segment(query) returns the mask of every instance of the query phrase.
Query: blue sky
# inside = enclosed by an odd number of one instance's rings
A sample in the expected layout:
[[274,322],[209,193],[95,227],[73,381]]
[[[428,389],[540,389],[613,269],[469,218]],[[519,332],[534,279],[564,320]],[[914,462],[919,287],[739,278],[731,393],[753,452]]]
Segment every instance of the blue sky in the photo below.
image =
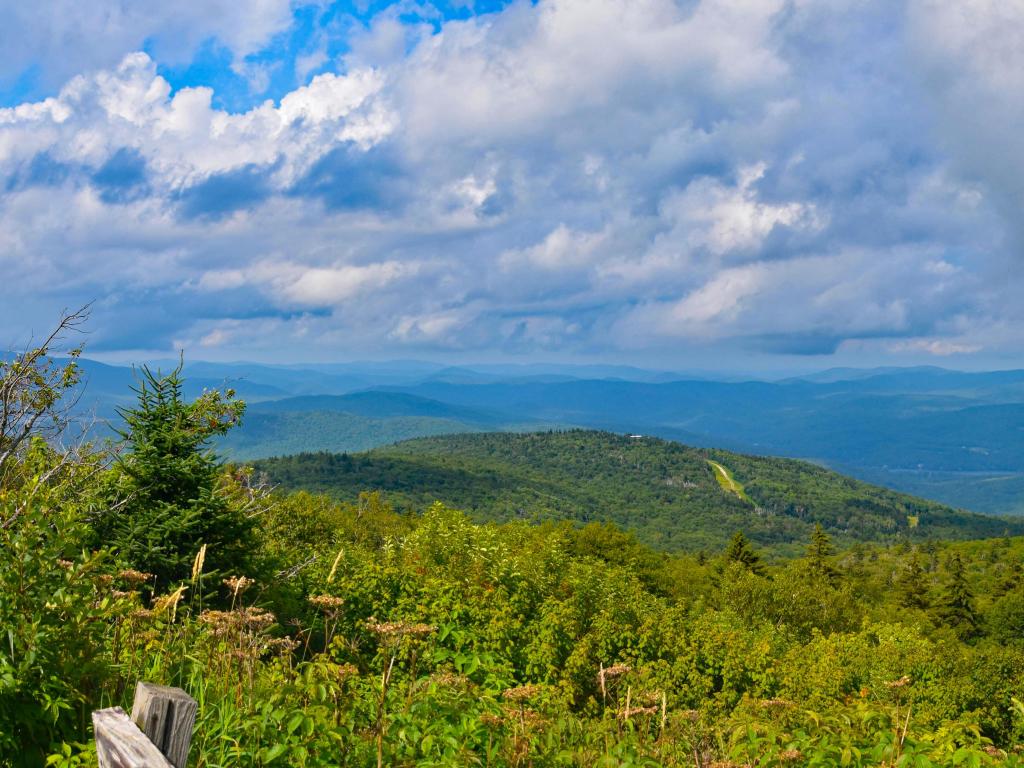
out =
[[162,356],[182,347],[192,359],[327,360],[418,357],[445,360],[601,360],[673,367],[753,369],[923,363],[972,368],[1024,366],[1024,271],[1022,267],[1024,174],[1024,3],[989,0],[583,0],[314,3],[270,0],[163,3],[54,0],[41,9],[0,1],[0,260],[14,299],[0,305],[0,321],[12,345],[45,328],[62,308],[94,302],[90,352],[118,360]]

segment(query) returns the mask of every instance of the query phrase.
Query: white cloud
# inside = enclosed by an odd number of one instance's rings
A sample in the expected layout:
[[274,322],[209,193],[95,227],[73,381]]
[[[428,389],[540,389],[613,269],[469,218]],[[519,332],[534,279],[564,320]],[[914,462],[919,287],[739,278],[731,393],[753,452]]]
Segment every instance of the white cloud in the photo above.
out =
[[[0,110],[0,266],[25,301],[0,307],[0,322],[11,324],[96,298],[97,344],[164,349],[177,341],[259,355],[390,349],[397,355],[441,349],[594,354],[640,349],[659,358],[686,349],[763,348],[786,353],[823,353],[869,343],[895,351],[1012,347],[1024,341],[1014,234],[1024,195],[1024,145],[1013,129],[1024,119],[1017,38],[1024,7],[971,0],[968,19],[954,5],[912,0],[907,21],[885,0],[693,0],[541,0],[442,27],[406,26],[390,11],[357,35],[339,70],[242,113],[227,113],[207,87],[173,90],[146,53],[75,65],[75,74],[52,99]],[[230,37],[237,56],[286,26],[291,4],[267,2]],[[222,36],[234,12],[226,6],[197,29]]]
[[5,2],[0,7],[0,81],[12,79],[34,65],[45,82],[54,84],[81,72],[115,65],[125,53],[139,49],[148,42],[162,59],[174,63],[185,63],[203,41],[213,38],[225,45],[239,58],[259,50],[270,41],[271,37],[291,25],[294,0],[205,0],[201,2],[157,2],[153,0],[134,0],[127,2],[49,0],[44,4]]

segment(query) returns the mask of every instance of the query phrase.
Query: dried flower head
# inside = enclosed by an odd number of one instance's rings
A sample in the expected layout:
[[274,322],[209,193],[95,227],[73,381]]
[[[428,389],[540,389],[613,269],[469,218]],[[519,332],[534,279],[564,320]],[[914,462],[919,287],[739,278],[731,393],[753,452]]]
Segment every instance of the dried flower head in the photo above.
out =
[[480,716],[481,723],[490,728],[498,728],[504,723],[504,719],[502,716],[486,713]]
[[785,763],[795,763],[799,762],[803,759],[803,755],[801,751],[797,749],[788,749],[779,753],[779,761]]
[[284,655],[291,653],[299,647],[300,643],[292,638],[288,637],[282,637],[278,638],[271,638],[266,643],[266,648]]
[[247,630],[254,632],[260,632],[268,628],[275,623],[276,619],[273,613],[258,607],[251,606],[239,609],[233,612],[238,617],[237,619],[240,625]]
[[74,567],[74,563],[72,561],[64,559],[58,559],[56,562],[59,567],[66,570],[70,570]]
[[325,594],[310,596],[308,602],[318,609],[327,613],[335,612],[341,608],[344,604],[344,599],[340,597]]
[[269,628],[276,620],[275,616],[270,612],[258,607],[251,606],[229,611],[205,610],[199,617],[200,621],[208,626],[215,637],[220,637],[244,632],[253,633],[259,633]]
[[795,703],[788,700],[777,698],[763,700],[759,703],[761,707],[769,710],[776,711],[791,709],[796,707]]
[[255,580],[244,576],[234,576],[223,579],[222,583],[231,590],[232,594],[236,597],[244,592],[255,583]]
[[602,666],[599,671],[597,677],[597,681],[601,688],[603,695],[607,684],[616,679],[629,672],[631,668],[625,664],[616,664],[606,668]]
[[502,692],[502,697],[511,701],[523,701],[535,697],[543,690],[542,686],[534,684],[527,684],[507,689]]
[[154,578],[152,574],[139,571],[135,569],[126,569],[118,572],[118,577],[132,585],[145,583],[148,582]]
[[888,682],[884,685],[890,689],[900,689],[910,685],[912,681],[910,677],[905,675],[897,680]]
[[369,631],[384,638],[396,638],[407,637],[422,638],[436,631],[436,627],[421,623],[413,623],[401,621],[397,622],[381,622],[371,619],[366,623]]
[[473,682],[467,677],[447,670],[443,672],[436,672],[425,681],[429,685],[433,685],[444,688],[465,689],[471,686]]

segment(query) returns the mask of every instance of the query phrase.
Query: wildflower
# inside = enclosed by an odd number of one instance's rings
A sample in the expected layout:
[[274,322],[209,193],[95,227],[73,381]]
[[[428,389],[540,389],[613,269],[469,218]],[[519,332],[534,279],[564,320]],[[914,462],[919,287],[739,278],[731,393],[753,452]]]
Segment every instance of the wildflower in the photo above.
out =
[[230,589],[234,597],[236,597],[241,594],[254,584],[256,580],[243,576],[235,576],[223,579],[222,583]]
[[542,691],[542,686],[533,684],[529,684],[507,689],[502,692],[502,697],[508,700],[516,701],[520,701],[532,698]]
[[438,672],[432,675],[426,682],[439,687],[448,688],[467,688],[472,684],[468,677],[452,672]]
[[153,575],[133,569],[126,569],[119,572],[118,577],[132,585],[145,583],[153,579]]
[[67,570],[71,570],[74,566],[74,562],[64,559],[57,559],[57,565],[63,569]]
[[631,667],[625,664],[616,664],[606,668],[602,667],[598,675],[598,681],[603,688],[606,682],[622,676],[630,671]]
[[436,627],[421,623],[411,623],[402,621],[396,622],[380,622],[371,618],[366,625],[369,631],[385,638],[404,637],[424,637],[436,631]]
[[299,647],[300,643],[293,639],[287,637],[269,639],[266,644],[267,650],[275,650],[283,655],[290,653]]
[[345,602],[343,598],[325,594],[308,597],[308,602],[317,608],[327,613],[334,613],[343,606]]
[[760,706],[766,709],[775,711],[793,708],[796,706],[794,702],[777,698],[760,701]]
[[496,728],[501,726],[504,721],[502,717],[494,714],[486,713],[480,716],[481,723],[488,727]]

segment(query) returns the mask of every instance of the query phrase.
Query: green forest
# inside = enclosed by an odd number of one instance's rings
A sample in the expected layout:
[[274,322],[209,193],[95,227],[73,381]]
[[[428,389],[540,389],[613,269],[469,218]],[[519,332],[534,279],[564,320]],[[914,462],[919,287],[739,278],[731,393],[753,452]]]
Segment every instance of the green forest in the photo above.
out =
[[[461,434],[417,439],[358,454],[307,453],[251,462],[259,474],[280,488],[330,494],[340,500],[354,500],[362,490],[379,490],[398,511],[416,512],[438,501],[457,507],[479,522],[570,520],[578,523],[611,522],[635,533],[642,543],[671,552],[709,553],[723,548],[737,529],[778,553],[797,554],[816,524],[821,525],[838,544],[971,538],[1024,534],[1024,519],[973,514],[857,481],[806,462],[746,456],[724,451],[699,449],[651,437],[627,436],[595,431],[574,430],[557,432]],[[744,499],[722,490],[709,461],[722,464],[745,489]]]
[[[134,404],[123,408],[117,440],[102,445],[75,440],[76,357],[54,354],[75,329],[73,319],[39,347],[0,361],[0,758],[3,766],[94,766],[89,712],[112,705],[128,706],[137,679],[184,688],[200,703],[189,763],[199,768],[227,766],[943,766],[1024,765],[1024,537],[1005,520],[981,518],[851,481],[806,464],[692,450],[669,443],[587,432],[435,438],[355,456],[307,455],[248,467],[222,464],[208,446],[244,419],[244,404],[228,389],[185,398],[181,373],[141,370]],[[750,502],[720,487],[707,459],[722,463],[742,486]]]

